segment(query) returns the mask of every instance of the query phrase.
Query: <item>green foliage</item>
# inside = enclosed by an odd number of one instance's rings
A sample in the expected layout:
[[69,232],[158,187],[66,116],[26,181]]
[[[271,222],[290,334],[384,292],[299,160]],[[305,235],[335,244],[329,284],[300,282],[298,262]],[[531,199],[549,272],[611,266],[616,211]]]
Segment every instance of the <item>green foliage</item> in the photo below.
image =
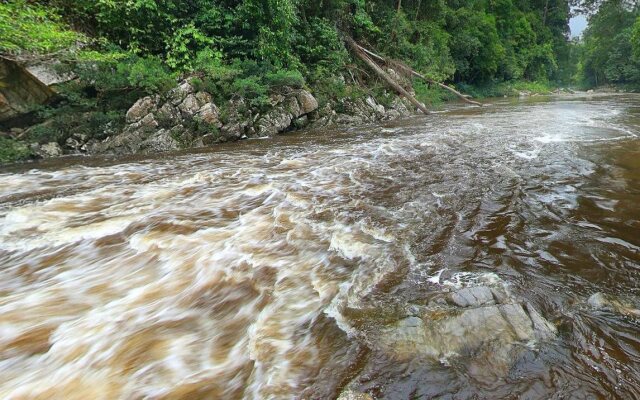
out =
[[519,96],[521,92],[527,92],[531,94],[548,94],[552,92],[555,87],[547,82],[525,81],[520,81],[496,82],[487,82],[477,85],[473,85],[462,83],[457,84],[459,90],[476,98],[505,97],[515,97]]
[[12,0],[0,2],[0,53],[8,54],[35,53],[49,53],[70,48],[83,39],[83,36],[69,29],[62,24],[57,13],[53,10],[29,3],[24,0]]
[[282,87],[286,86],[298,89],[303,87],[305,83],[305,79],[299,71],[295,70],[277,70],[266,74],[264,79],[265,83],[271,87]]
[[416,98],[421,102],[428,106],[432,107],[436,107],[441,105],[443,101],[452,99],[451,95],[449,92],[437,87],[432,86],[420,80],[414,81],[414,89],[416,94]]
[[627,9],[622,2],[615,0],[609,0],[600,7],[597,13],[592,16],[589,21],[589,26],[584,35],[584,42],[576,47],[580,54],[578,61],[580,66],[575,77],[577,82],[587,87],[605,84],[640,84],[640,23],[638,23],[639,13],[637,9]]
[[124,112],[111,111],[107,112],[95,111],[83,112],[74,107],[66,106],[54,110],[48,109],[43,111],[47,118],[46,122],[36,126],[29,130],[27,138],[30,142],[46,143],[54,141],[64,145],[65,140],[73,135],[84,135],[91,139],[101,140],[107,137],[109,132],[113,132],[124,125]]
[[498,70],[499,62],[505,55],[505,50],[499,40],[495,22],[495,17],[481,12],[476,12],[470,9],[463,8],[453,12],[449,15],[447,24],[452,35],[451,50],[456,70],[456,74],[459,80],[468,81],[486,81],[492,78]]
[[29,158],[31,156],[31,152],[25,144],[10,138],[0,136],[0,163],[6,163],[24,160]]

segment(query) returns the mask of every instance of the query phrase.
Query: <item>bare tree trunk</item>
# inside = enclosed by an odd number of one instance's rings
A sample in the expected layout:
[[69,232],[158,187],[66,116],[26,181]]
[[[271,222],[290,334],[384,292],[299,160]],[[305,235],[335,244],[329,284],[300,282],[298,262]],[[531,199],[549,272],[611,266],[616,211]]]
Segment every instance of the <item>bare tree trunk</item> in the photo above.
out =
[[386,64],[390,64],[398,67],[402,69],[406,73],[421,79],[427,82],[438,86],[454,94],[462,100],[470,104],[479,106],[483,106],[483,104],[469,99],[468,97],[464,95],[452,88],[439,82],[433,80],[428,78],[421,74],[413,70],[407,66],[396,62],[392,62],[373,52],[361,46],[354,42],[357,47],[362,51],[368,55]]
[[360,46],[349,36],[345,36],[346,41],[356,55],[378,75],[387,82],[388,85],[401,95],[408,99],[414,106],[425,114],[430,114],[429,110],[390,76],[364,52]]

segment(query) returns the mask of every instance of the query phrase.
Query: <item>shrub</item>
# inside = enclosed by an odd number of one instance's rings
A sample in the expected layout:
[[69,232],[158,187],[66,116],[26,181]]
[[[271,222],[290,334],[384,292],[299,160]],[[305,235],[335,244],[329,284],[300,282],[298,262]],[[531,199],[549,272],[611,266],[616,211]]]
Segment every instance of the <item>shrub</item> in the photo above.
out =
[[299,89],[303,87],[305,83],[305,81],[302,75],[299,71],[295,70],[277,70],[267,74],[264,79],[267,85],[271,87],[283,87],[285,86]]
[[25,144],[6,137],[0,137],[0,163],[6,163],[18,161],[26,159],[31,156],[31,152]]

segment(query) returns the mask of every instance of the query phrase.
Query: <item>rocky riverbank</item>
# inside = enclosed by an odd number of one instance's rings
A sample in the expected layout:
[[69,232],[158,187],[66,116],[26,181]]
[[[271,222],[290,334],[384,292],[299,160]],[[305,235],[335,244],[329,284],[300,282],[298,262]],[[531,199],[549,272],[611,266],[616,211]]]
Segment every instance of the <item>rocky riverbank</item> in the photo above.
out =
[[[276,93],[270,95],[268,107],[262,110],[252,107],[242,98],[233,99],[223,106],[214,103],[213,94],[204,90],[198,90],[192,80],[186,79],[165,95],[154,95],[141,98],[130,107],[126,114],[126,123],[123,129],[108,129],[96,137],[105,137],[101,141],[83,134],[72,134],[64,142],[28,143],[30,151],[37,158],[49,158],[67,155],[110,155],[145,154],[208,146],[218,143],[229,142],[252,138],[265,138],[288,132],[321,128],[334,125],[353,125],[398,119],[413,114],[413,106],[407,101],[397,97],[387,108],[371,96],[354,99],[348,98],[330,102],[320,107],[318,101],[309,90],[284,87]],[[27,135],[29,129],[46,127],[47,121],[38,125],[5,133],[19,140]]]

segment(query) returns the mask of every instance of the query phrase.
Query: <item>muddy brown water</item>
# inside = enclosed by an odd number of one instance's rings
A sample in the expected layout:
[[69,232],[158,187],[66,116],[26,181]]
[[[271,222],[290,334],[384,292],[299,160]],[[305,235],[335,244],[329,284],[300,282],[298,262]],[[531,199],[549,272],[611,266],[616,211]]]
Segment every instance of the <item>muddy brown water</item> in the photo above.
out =
[[[4,169],[0,174],[0,399],[170,399],[179,398],[244,399],[336,398],[346,386],[380,399],[549,399],[640,399],[640,320],[587,306],[586,299],[595,292],[638,299],[640,290],[640,97],[633,95],[578,96],[498,101],[488,108],[451,107],[433,115],[390,125],[337,130],[246,142],[208,150],[125,160],[69,159]],[[535,344],[504,371],[495,372],[474,352],[452,355],[452,360],[399,359],[371,344],[366,335],[392,322],[399,309],[424,302],[441,287],[467,285],[487,274],[497,277],[559,328],[556,340]]]

